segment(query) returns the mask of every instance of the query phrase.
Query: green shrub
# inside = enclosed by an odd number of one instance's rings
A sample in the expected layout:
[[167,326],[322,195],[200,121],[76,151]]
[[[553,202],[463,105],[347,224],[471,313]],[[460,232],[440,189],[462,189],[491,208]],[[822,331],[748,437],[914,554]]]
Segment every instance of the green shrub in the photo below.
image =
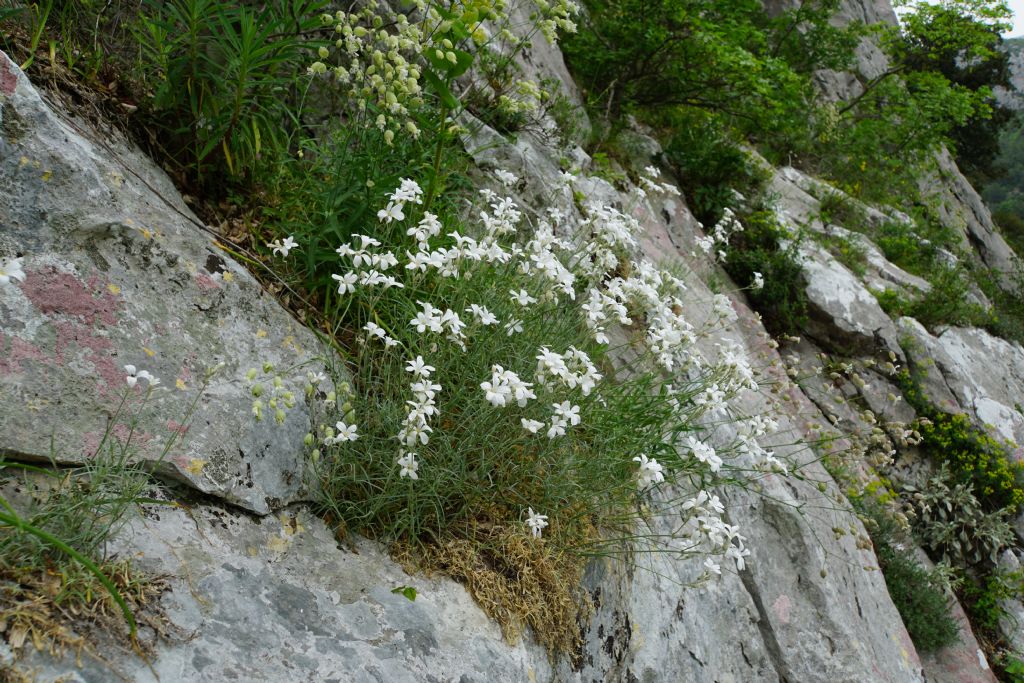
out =
[[989,510],[1006,508],[1012,515],[1024,502],[1024,463],[1013,462],[1009,447],[973,426],[964,414],[951,415],[937,411],[929,411],[927,421],[922,421],[918,429],[922,437],[921,449],[938,462],[947,463],[957,481],[971,484],[975,493]]
[[957,481],[952,469],[943,463],[936,475],[930,478],[922,488],[905,487],[910,494],[910,502],[915,512],[914,530],[926,548],[946,561],[959,567],[994,566],[999,552],[1013,541],[1014,535],[1008,520],[1013,508],[987,509],[974,493],[972,482]]
[[933,651],[958,641],[959,628],[952,615],[951,596],[947,593],[942,576],[937,570],[928,570],[917,561],[912,551],[905,549],[897,540],[897,527],[890,517],[878,505],[854,501],[863,516],[890,595],[916,648],[923,652]]
[[[758,211],[743,217],[744,230],[733,236],[728,249],[724,267],[734,281],[742,287],[754,282],[754,273],[761,273],[764,281],[763,288],[747,291],[751,303],[761,316],[767,329],[774,335],[799,333],[806,324],[808,308],[805,277],[796,255],[796,243],[778,224],[774,214],[768,211]],[[788,245],[782,246],[783,239],[790,241]]]
[[839,192],[826,192],[819,200],[819,204],[822,222],[826,224],[835,224],[852,231],[870,234],[871,230],[865,210],[861,204]]
[[660,127],[669,134],[664,149],[666,160],[676,169],[681,188],[686,196],[691,211],[705,225],[712,225],[721,218],[724,209],[736,204],[736,193],[751,197],[760,194],[770,177],[770,172],[760,167],[715,116],[703,111],[681,109],[660,115],[658,119]]
[[302,35],[320,25],[316,14],[326,5],[322,0],[294,0],[268,3],[259,7],[213,0],[145,0],[136,38],[141,54],[137,77],[152,90],[151,98],[143,103],[142,113],[149,125],[163,134],[161,149],[187,173],[191,181],[222,184],[225,176],[239,178],[250,174],[262,158],[275,159],[289,150],[292,132],[297,130],[298,79],[306,73],[306,52],[317,44],[305,42]]
[[991,313],[980,305],[969,300],[970,287],[969,276],[963,268],[936,268],[931,275],[931,290],[912,298],[908,298],[892,290],[887,290],[874,293],[884,311],[891,317],[909,316],[915,318],[931,331],[941,325],[987,327],[994,322]]

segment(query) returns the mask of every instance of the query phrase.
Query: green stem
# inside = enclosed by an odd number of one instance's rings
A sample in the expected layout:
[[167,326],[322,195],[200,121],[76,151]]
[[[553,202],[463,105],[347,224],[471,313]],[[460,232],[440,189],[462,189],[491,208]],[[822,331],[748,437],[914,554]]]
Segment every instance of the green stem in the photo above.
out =
[[423,210],[425,214],[431,207],[437,187],[437,180],[439,176],[443,150],[446,140],[446,133],[445,126],[449,110],[446,106],[442,105],[440,115],[439,131],[435,147],[433,165],[433,172],[428,187]]

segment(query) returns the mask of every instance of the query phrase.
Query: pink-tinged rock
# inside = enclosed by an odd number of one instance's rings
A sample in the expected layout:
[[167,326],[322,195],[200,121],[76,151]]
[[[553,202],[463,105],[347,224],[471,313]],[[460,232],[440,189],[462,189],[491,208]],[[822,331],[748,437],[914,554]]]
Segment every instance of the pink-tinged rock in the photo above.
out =
[[[30,458],[50,458],[53,443],[59,462],[76,463],[93,456],[106,430],[117,445],[127,442],[125,411],[109,424],[123,398],[139,421],[128,445],[134,457],[159,465],[164,473],[260,514],[305,497],[303,436],[312,428],[315,402],[306,402],[300,373],[282,378],[301,400],[282,424],[254,421],[245,373],[266,363],[282,368],[323,369],[315,359],[319,346],[314,336],[278,305],[246,271],[216,247],[163,172],[133,147],[97,131],[81,132],[52,111],[16,66],[0,53],[0,121],[15,120],[18,126],[0,126],[0,186],[6,189],[0,204],[0,249],[24,257],[25,280],[0,289],[0,448]],[[161,379],[163,386],[148,397],[144,379],[128,392],[124,366],[130,364]],[[224,362],[190,417],[184,414],[202,386],[207,369]],[[224,288],[216,278],[230,270],[235,286]],[[163,456],[170,439],[176,440],[172,459]],[[188,464],[195,459],[207,463],[201,473]]]

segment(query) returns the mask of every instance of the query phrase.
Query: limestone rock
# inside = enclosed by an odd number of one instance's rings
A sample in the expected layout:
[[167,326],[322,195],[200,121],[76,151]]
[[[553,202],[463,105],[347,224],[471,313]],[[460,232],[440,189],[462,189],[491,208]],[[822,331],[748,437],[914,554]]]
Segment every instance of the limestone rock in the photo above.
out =
[[[126,391],[126,363],[151,372],[164,382],[142,412],[131,439],[139,457],[199,489],[261,514],[303,496],[303,437],[310,429],[311,409],[304,399],[305,371],[322,369],[319,344],[312,334],[294,320],[204,232],[165,174],[130,145],[101,139],[85,125],[55,113],[6,55],[0,55],[0,151],[0,256],[24,255],[25,281],[0,289],[0,393],[6,397],[0,416],[0,449],[23,456],[81,463],[93,455],[109,426],[112,439],[127,440],[126,413],[140,407],[142,381],[129,396],[116,426],[109,423]],[[272,413],[257,424],[245,372],[266,362],[285,370],[287,386],[295,391],[299,403],[279,426]],[[183,415],[202,385],[206,370],[222,362],[224,367],[211,381],[186,427]],[[174,434],[181,437],[165,457],[162,450]]]
[[909,337],[908,353],[912,362],[926,370],[925,393],[943,409],[953,410],[957,407],[966,412],[977,426],[989,428],[997,437],[1019,444],[1024,443],[1024,407],[1020,404],[1024,392],[1024,349],[1018,344],[1005,341],[977,328],[947,328],[934,337],[913,319],[900,318],[900,327]]
[[874,349],[893,353],[902,358],[903,354],[898,341],[898,335],[894,324],[873,296],[856,276],[819,245],[806,241],[799,245],[798,254],[807,282],[806,290],[811,310],[808,333],[818,341],[842,352],[858,349],[861,355],[870,355]]
[[1017,266],[1017,256],[996,229],[988,209],[980,196],[959,170],[948,150],[943,149],[936,157],[937,171],[933,176],[922,181],[921,188],[924,196],[937,198],[939,217],[944,226],[956,231],[963,236],[964,246],[975,251],[984,265],[1002,274],[1004,286],[1012,287],[1012,274]]
[[[127,653],[99,660],[85,656],[79,669],[72,657],[56,661],[38,656],[26,662],[40,682],[129,680],[135,682],[219,683],[230,680],[283,683],[288,681],[387,682],[553,680],[544,649],[521,642],[513,647],[504,641],[499,626],[487,618],[462,587],[449,580],[407,575],[373,543],[357,540],[350,549],[342,549],[324,523],[301,508],[289,508],[279,515],[256,519],[200,504],[188,510],[161,507],[135,519],[117,547],[133,555],[138,566],[169,577],[170,589],[161,599],[170,638],[157,641],[151,665]],[[415,602],[390,591],[406,584],[418,590]],[[123,651],[112,641],[106,653]]]
[[908,361],[921,381],[925,396],[939,409],[951,413],[958,413],[963,411],[943,374],[942,368],[952,366],[952,361],[928,331],[916,319],[902,316],[897,322]]

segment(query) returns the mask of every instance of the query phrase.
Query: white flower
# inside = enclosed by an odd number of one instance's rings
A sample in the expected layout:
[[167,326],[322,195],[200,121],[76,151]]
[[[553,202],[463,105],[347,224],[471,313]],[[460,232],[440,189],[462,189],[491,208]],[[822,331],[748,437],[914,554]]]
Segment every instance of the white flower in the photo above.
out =
[[569,401],[564,401],[557,404],[553,404],[554,411],[557,416],[563,419],[570,424],[574,426],[580,424],[579,406],[571,405]]
[[499,321],[486,307],[475,304],[471,304],[466,310],[466,312],[470,312],[481,325],[488,325],[497,324]]
[[289,236],[282,241],[278,239],[271,243],[267,243],[267,247],[272,249],[273,253],[280,255],[283,257],[287,257],[290,251],[298,246],[292,236]]
[[713,561],[713,559],[709,557],[704,561],[704,566],[707,572],[715,574],[721,576],[721,569],[720,565]]
[[645,489],[654,484],[664,482],[663,466],[654,459],[649,459],[646,455],[642,454],[632,460],[639,463],[638,480],[638,488]]
[[759,272],[755,272],[753,281],[751,285],[751,289],[758,290],[764,288],[764,282],[763,275]]
[[510,172],[502,169],[499,169],[494,172],[495,177],[506,187],[513,187],[519,180],[519,178]]
[[435,371],[434,367],[426,364],[421,356],[418,355],[414,361],[407,361],[406,371],[412,373],[416,376],[426,379],[430,377],[431,373]]
[[129,387],[135,387],[139,379],[145,379],[150,387],[154,387],[160,385],[160,380],[152,375],[148,371],[142,370],[137,370],[136,366],[129,364],[123,367],[127,374],[125,379],[126,383]]
[[533,303],[537,303],[537,299],[529,295],[529,294],[525,289],[521,289],[517,292],[510,289],[511,301],[525,307]]
[[334,438],[334,442],[337,443],[343,441],[354,441],[358,439],[357,429],[357,425],[349,425],[342,421],[336,423],[337,434]]
[[160,380],[147,371],[143,370],[137,373],[136,377],[139,379],[145,379],[150,387],[155,387],[160,385]]
[[525,524],[529,527],[534,538],[540,538],[542,533],[542,529],[548,526],[548,516],[539,514],[533,511],[531,506],[528,510],[528,516]]
[[418,476],[417,472],[419,467],[419,463],[416,459],[415,454],[411,452],[405,452],[402,456],[397,459],[396,463],[401,467],[399,476],[403,478],[407,477],[413,480],[417,480]]
[[522,418],[521,421],[523,428],[531,433],[536,434],[540,428],[545,424],[539,421]]
[[504,329],[506,330],[507,336],[511,336],[515,333],[520,333],[523,331],[523,327],[522,320],[514,319],[509,321],[505,324]]
[[385,330],[375,323],[371,321],[366,324],[363,329],[367,331],[371,337],[376,337],[382,339],[387,336]]
[[13,280],[24,281],[25,274],[22,268],[22,258],[15,258],[13,259],[0,259],[0,287],[5,287]]
[[350,272],[344,275],[334,274],[331,277],[339,283],[338,294],[342,294],[353,293],[355,290],[355,286],[358,281],[358,277],[356,273]]
[[429,302],[417,302],[423,309],[410,321],[410,325],[416,328],[417,332],[421,333],[425,333],[428,329],[432,332],[438,333],[443,332],[443,319],[440,313],[439,309],[435,309]]
[[567,422],[564,418],[557,416],[552,416],[551,421],[551,425],[547,432],[548,439],[553,439],[560,436],[564,436],[566,433],[566,426]]
[[484,390],[486,400],[496,407],[504,407],[511,392],[510,388],[506,385],[499,383],[485,381],[479,385]]
[[377,215],[379,220],[388,224],[394,221],[401,221],[405,219],[404,210],[404,204],[396,202],[389,202],[385,208],[378,211]]
[[717,455],[714,448],[707,444],[703,443],[691,436],[688,436],[686,445],[693,455],[700,461],[706,464],[710,467],[711,471],[717,473],[720,469],[723,462],[721,458]]

